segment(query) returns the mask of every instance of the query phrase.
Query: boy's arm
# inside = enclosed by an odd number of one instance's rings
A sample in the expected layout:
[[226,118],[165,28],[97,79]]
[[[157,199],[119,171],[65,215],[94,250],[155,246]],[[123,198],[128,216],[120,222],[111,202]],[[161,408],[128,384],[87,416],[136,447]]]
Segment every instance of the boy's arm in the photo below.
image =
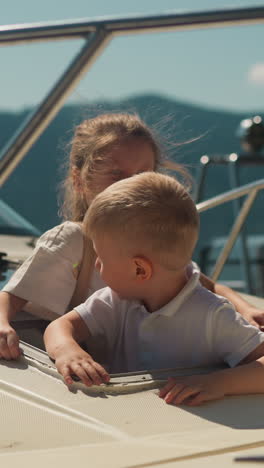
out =
[[200,277],[202,285],[213,292],[226,298],[233,304],[238,312],[251,324],[260,328],[264,325],[264,310],[259,309],[246,301],[235,291],[228,287],[220,283],[216,283],[205,275],[201,273]]
[[16,332],[9,323],[14,317],[23,307],[27,301],[12,294],[2,291],[0,294],[0,357],[8,360],[17,358],[20,356],[21,352],[19,348],[19,338]]
[[160,391],[159,396],[164,399],[166,403],[170,403],[175,405],[184,403],[191,406],[195,406],[207,401],[220,399],[228,395],[255,394],[260,393],[264,393],[264,343],[262,343],[239,363],[238,367],[226,369],[205,375],[198,375],[169,379],[168,383]]
[[93,359],[88,353],[84,351],[78,343],[83,341],[89,337],[90,333],[85,323],[77,312],[74,310],[53,321],[46,329],[44,336],[44,341],[48,354],[54,361],[59,373],[63,376],[65,383],[69,385],[73,383],[72,374],[76,375],[86,386],[99,385],[103,382],[109,381],[109,375],[101,365],[93,360]]

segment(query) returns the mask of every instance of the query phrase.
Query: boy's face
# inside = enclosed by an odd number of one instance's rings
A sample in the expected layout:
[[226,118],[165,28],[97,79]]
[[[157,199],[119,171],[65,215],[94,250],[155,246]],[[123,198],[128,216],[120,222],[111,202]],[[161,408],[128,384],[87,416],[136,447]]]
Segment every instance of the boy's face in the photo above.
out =
[[113,240],[113,239],[104,235],[104,236],[93,237],[93,244],[97,257],[95,262],[95,266],[104,282],[122,298],[125,299],[132,299],[136,298],[136,291],[133,273],[133,262],[131,257],[123,251],[126,250],[119,246],[118,242]]

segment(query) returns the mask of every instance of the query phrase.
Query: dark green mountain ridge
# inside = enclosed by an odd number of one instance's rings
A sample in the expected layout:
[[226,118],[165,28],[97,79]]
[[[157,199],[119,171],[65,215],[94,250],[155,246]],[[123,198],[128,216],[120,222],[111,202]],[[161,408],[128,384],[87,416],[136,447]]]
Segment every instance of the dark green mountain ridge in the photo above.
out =
[[[84,119],[106,112],[136,112],[159,134],[166,154],[175,161],[185,164],[191,171],[195,179],[201,155],[224,155],[229,153],[241,151],[240,144],[235,134],[241,120],[256,114],[246,114],[208,109],[182,102],[159,95],[134,96],[121,101],[94,102],[81,105],[67,105],[59,113],[1,189],[0,197],[14,209],[42,231],[47,229],[60,222],[57,203],[58,185],[63,176],[63,166],[68,154],[68,143],[72,137],[74,126]],[[232,207],[218,209],[219,214],[209,212],[203,215],[201,221],[201,239],[200,244],[206,244],[211,237],[227,234],[232,222]],[[206,180],[204,199],[230,189],[227,167],[217,166],[209,170],[209,176]],[[2,148],[32,109],[26,109],[17,113],[4,111],[0,113],[1,130],[0,135],[0,146]],[[244,168],[240,170],[240,183],[243,184],[264,177],[264,165],[258,168],[254,167]],[[263,232],[262,217],[258,216],[263,201],[260,200],[251,217],[251,225],[250,230],[255,233]]]

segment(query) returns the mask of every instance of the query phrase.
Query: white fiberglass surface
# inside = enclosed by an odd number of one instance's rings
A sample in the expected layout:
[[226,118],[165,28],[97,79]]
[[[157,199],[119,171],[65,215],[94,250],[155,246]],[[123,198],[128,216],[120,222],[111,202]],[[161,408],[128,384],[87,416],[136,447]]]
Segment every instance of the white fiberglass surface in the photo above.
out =
[[[118,393],[112,394],[102,391],[90,393],[74,386],[70,392],[62,381],[46,371],[32,365],[23,358],[19,362],[1,362],[0,371],[0,395],[1,417],[0,432],[1,448],[0,455],[6,453],[14,453],[18,451],[51,449],[77,445],[98,445],[98,452],[94,458],[102,459],[103,455],[100,451],[100,445],[117,443],[121,446],[137,444],[155,448],[155,453],[164,456],[166,450],[178,457],[188,456],[206,453],[206,451],[230,450],[234,447],[258,443],[264,440],[264,396],[258,395],[226,398],[220,401],[206,404],[195,408],[167,406],[157,395],[157,389],[138,391],[128,394]],[[96,454],[96,449],[91,450]]]
[[[116,439],[118,431],[111,429],[94,419],[62,406],[58,403],[42,397],[40,389],[38,394],[0,380],[0,403],[1,411],[0,434],[0,452],[13,450],[17,451],[33,449],[41,449],[59,447],[87,443],[103,442]],[[29,377],[25,372],[25,378]]]

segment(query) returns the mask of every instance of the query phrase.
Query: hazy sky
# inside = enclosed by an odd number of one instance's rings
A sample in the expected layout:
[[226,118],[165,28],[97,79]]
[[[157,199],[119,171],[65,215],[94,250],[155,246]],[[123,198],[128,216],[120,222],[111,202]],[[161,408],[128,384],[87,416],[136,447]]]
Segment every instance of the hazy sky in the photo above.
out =
[[[90,71],[71,95],[70,101],[79,102],[122,98],[137,94],[150,93],[162,93],[173,98],[222,109],[264,112],[264,25],[233,27],[203,30],[168,33],[132,35],[115,38],[107,47]],[[170,11],[180,11],[205,10],[228,7],[264,6],[264,0],[93,0],[7,0],[0,0],[1,8],[0,21],[2,25],[19,23],[82,18],[93,18],[98,16],[163,13]],[[83,41],[57,42],[52,43],[1,47],[1,94],[0,109],[14,110],[38,103],[81,46]]]

